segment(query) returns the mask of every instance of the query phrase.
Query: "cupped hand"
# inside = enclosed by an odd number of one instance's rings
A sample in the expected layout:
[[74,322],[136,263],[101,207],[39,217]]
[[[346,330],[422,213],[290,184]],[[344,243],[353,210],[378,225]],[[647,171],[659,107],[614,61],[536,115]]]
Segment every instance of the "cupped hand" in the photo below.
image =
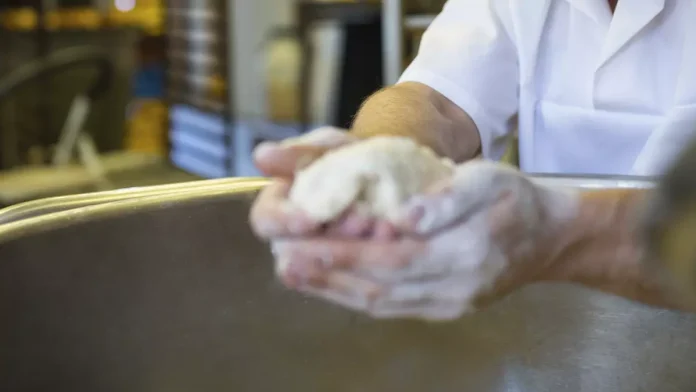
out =
[[472,161],[459,166],[450,180],[437,186],[429,193],[416,197],[404,206],[402,219],[395,223],[398,234],[377,238],[336,239],[321,235],[309,238],[286,238],[273,243],[279,276],[288,286],[374,317],[387,318],[419,318],[433,320],[449,320],[488,304],[523,285],[536,281],[550,265],[556,250],[555,237],[577,213],[577,195],[570,191],[539,186],[513,168],[501,164],[479,161]]
[[296,138],[288,139],[280,143],[266,142],[259,145],[254,152],[254,160],[256,165],[263,174],[274,179],[260,193],[252,207],[250,215],[250,224],[255,233],[260,237],[268,240],[279,237],[296,236],[306,235],[319,229],[319,224],[310,220],[300,211],[294,208],[287,200],[288,193],[292,184],[292,179],[296,171],[307,165],[328,151],[355,141],[355,138],[344,130],[331,127],[323,127]]

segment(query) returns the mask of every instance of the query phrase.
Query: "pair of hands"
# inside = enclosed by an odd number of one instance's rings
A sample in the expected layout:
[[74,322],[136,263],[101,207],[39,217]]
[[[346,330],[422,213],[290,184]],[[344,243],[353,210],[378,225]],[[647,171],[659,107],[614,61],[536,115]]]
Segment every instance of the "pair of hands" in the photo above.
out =
[[264,144],[255,151],[256,164],[266,175],[277,178],[261,192],[252,209],[250,220],[256,234],[271,243],[278,275],[287,286],[378,318],[419,318],[431,320],[450,320],[488,304],[521,286],[541,278],[550,265],[555,235],[574,211],[574,195],[560,190],[540,187],[514,169],[498,163],[474,161],[459,165],[449,180],[414,198],[403,206],[403,219],[397,222],[379,221],[352,211],[328,226],[315,223],[291,205],[287,199],[294,171],[327,151],[355,141],[348,133],[332,128],[323,128],[282,144]]

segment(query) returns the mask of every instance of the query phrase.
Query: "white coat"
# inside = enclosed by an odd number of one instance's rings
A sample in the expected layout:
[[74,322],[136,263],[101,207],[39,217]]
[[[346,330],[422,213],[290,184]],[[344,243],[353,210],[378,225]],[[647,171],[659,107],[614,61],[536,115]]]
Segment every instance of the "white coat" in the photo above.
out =
[[613,16],[606,0],[449,0],[444,9],[424,35],[418,55],[399,80],[422,82],[440,92],[466,111],[476,123],[481,135],[483,153],[486,158],[497,159],[504,153],[506,135],[514,129],[511,119],[517,114],[521,170],[532,173],[647,175],[659,174],[696,130],[696,0],[620,0]]

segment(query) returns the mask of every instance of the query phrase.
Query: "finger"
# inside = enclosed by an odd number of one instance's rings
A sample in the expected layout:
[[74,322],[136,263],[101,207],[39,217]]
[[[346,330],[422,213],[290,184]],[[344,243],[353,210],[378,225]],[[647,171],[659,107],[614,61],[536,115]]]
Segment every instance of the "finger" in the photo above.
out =
[[373,231],[373,227],[375,222],[374,218],[360,211],[360,209],[355,207],[351,207],[338,219],[327,227],[327,234],[341,238],[363,238],[368,236]]
[[340,271],[329,273],[326,279],[324,288],[330,291],[337,292],[341,292],[368,299],[369,301],[373,301],[381,292],[383,288],[381,285],[368,279]]
[[393,304],[380,303],[371,297],[344,290],[339,291],[335,290],[314,288],[315,287],[304,287],[300,291],[316,298],[336,304],[351,310],[365,313],[372,317],[382,319],[409,318],[414,318],[423,319],[431,321],[447,321],[456,319],[466,312],[459,303],[452,302],[450,303],[444,302],[436,303],[431,300],[404,302]]
[[[522,192],[521,185],[525,180],[518,171],[507,165],[477,159],[458,166],[451,180],[451,188],[443,192],[417,196],[407,203],[402,213],[403,230],[423,235],[434,233],[467,218],[471,215],[484,209],[497,202],[501,195],[506,192],[513,194]],[[435,187],[442,187],[440,183]]]
[[467,284],[467,280],[464,276],[445,275],[421,281],[411,281],[398,284],[382,291],[383,295],[379,296],[372,304],[371,314],[375,317],[416,317],[430,319],[450,319],[458,317],[473,308],[471,304],[476,295],[478,289]]
[[482,196],[476,191],[462,190],[464,191],[443,193],[415,198],[408,207],[409,213],[408,228],[418,235],[432,235],[439,231],[443,230],[457,222],[464,220],[473,211],[484,208],[485,202],[481,200]]
[[343,305],[349,305],[353,308],[359,308],[363,310],[383,292],[383,286],[371,280],[347,273],[343,272],[332,272],[325,275],[321,281],[305,282],[302,284],[294,284],[286,285],[290,288],[309,293],[318,294],[323,298],[336,301]]
[[372,303],[368,314],[374,318],[385,319],[412,318],[424,319],[431,321],[447,321],[456,319],[467,313],[467,309],[457,302],[438,301],[431,299],[394,302],[384,302],[377,300]]
[[271,142],[261,143],[254,151],[254,160],[257,167],[267,176],[280,177],[292,177],[296,171],[306,166],[329,150],[352,142],[356,139],[344,130],[333,127],[322,127],[300,136],[286,139],[279,143]]
[[437,182],[423,192],[412,197],[403,205],[397,219],[391,223],[397,231],[404,231],[410,233],[418,233],[418,225],[424,217],[427,211],[426,208],[442,199],[452,196],[453,189],[452,184],[452,178],[446,180]]
[[315,129],[310,132],[297,137],[288,138],[282,141],[281,144],[290,146],[297,145],[311,145],[329,148],[335,148],[354,141],[357,140],[354,136],[350,134],[347,130],[331,126],[325,126]]
[[397,221],[396,227],[402,232],[420,235],[432,235],[455,224],[484,209],[494,201],[494,196],[480,188],[470,188],[462,187],[455,190],[450,188],[443,192],[439,193],[420,195],[413,198],[404,206],[401,214],[402,218]]
[[289,178],[294,176],[295,172],[305,167],[324,154],[329,149],[326,147],[307,145],[286,145],[269,142],[264,142],[254,149],[254,162],[257,167],[264,175],[274,177],[285,177]]
[[397,229],[393,223],[387,221],[381,220],[374,223],[373,228],[372,238],[378,241],[389,241],[394,240],[398,238],[398,233]]
[[424,250],[425,244],[417,240],[407,239],[395,241],[382,242],[367,240],[348,240],[325,238],[314,238],[310,239],[293,241],[287,245],[287,250],[293,262],[319,265],[325,270],[343,269],[348,270],[370,270],[371,272],[388,271],[403,269]]
[[253,205],[250,214],[250,222],[252,229],[256,235],[262,238],[266,238],[308,234],[317,230],[320,225],[311,219],[287,201],[287,197],[290,187],[290,183],[283,180],[275,180],[261,191]]

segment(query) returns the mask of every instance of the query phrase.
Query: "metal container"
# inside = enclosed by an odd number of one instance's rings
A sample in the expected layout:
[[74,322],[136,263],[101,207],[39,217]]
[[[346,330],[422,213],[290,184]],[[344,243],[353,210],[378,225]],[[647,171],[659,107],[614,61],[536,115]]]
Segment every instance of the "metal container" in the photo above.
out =
[[[412,321],[376,321],[284,289],[275,281],[268,247],[254,239],[248,228],[247,213],[259,181],[231,180],[229,187],[201,184],[197,187],[121,199],[59,209],[0,225],[0,308],[4,314],[0,329],[0,391],[66,391],[346,391],[433,391],[442,392],[691,391],[696,384],[696,316],[651,308],[577,287],[561,285],[538,285],[522,290],[487,310],[452,323],[434,324]],[[541,181],[584,187],[650,187],[649,181],[546,178]]]

